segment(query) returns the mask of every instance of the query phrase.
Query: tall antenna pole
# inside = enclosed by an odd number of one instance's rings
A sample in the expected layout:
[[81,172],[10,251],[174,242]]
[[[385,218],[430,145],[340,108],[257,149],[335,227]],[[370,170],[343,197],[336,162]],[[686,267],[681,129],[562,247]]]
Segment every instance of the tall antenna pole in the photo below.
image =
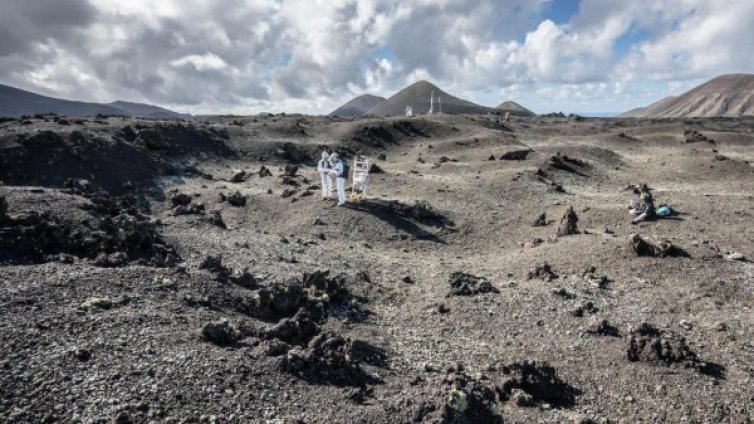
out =
[[441,98],[438,94],[439,111],[440,114],[442,114],[442,107]]
[[433,110],[434,96],[434,90],[431,91],[430,108],[428,114],[433,114]]

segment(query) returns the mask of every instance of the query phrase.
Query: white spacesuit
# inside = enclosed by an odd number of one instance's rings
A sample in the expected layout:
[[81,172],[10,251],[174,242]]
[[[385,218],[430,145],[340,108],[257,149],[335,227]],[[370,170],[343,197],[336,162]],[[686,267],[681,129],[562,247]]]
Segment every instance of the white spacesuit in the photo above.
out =
[[330,157],[332,162],[334,162],[334,167],[331,172],[336,178],[336,184],[338,195],[338,205],[345,205],[346,201],[345,186],[348,175],[348,167],[346,163],[338,157],[337,153],[333,153]]
[[329,159],[329,155],[327,151],[322,151],[321,159],[318,163],[318,171],[321,177],[322,191],[322,199],[327,200],[331,198],[332,192],[332,177],[331,175],[332,165]]

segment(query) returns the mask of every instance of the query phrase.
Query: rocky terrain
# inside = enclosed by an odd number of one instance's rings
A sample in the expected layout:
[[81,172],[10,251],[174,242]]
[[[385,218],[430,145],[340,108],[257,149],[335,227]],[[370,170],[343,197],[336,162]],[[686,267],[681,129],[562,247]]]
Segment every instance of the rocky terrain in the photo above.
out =
[[[506,126],[480,115],[435,115],[411,118],[258,117],[210,118],[193,122],[44,116],[0,122],[0,319],[0,423],[521,423],[754,422],[754,171],[754,118],[654,119],[513,118]],[[343,208],[321,199],[315,162],[324,146],[349,157],[358,152],[375,160],[368,198]],[[627,209],[634,184],[645,181],[652,187],[656,202],[669,204],[680,214],[631,226]]]

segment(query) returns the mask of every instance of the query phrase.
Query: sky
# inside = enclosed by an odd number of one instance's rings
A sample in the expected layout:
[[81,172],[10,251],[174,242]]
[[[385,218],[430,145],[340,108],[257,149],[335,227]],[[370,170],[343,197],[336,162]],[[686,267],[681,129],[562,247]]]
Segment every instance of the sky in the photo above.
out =
[[511,99],[538,113],[557,112],[573,113],[620,112],[683,92],[719,74],[754,71],[754,0],[215,0],[0,0],[0,83],[56,97],[106,103],[117,99],[155,104],[183,112],[206,114],[226,113],[293,112],[324,115],[357,95],[368,93],[388,97],[415,81],[426,79],[453,95],[491,107]]

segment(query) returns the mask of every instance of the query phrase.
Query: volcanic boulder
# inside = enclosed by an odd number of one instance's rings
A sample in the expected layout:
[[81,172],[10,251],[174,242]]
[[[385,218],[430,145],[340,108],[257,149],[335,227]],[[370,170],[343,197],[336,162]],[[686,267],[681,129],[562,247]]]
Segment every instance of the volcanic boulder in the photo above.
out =
[[413,205],[404,204],[398,201],[391,201],[386,204],[387,209],[393,214],[407,218],[410,218],[425,224],[437,226],[453,226],[453,221],[436,211],[429,203],[422,201],[418,201]]
[[614,326],[610,324],[607,320],[596,317],[592,317],[587,327],[586,332],[590,334],[602,336],[607,336],[620,337],[620,333],[618,329]]
[[226,201],[233,206],[237,207],[241,207],[245,206],[247,202],[247,198],[238,191],[236,191],[228,195],[223,194],[225,193],[220,193],[220,201],[222,202]]
[[345,338],[332,332],[325,332],[313,338],[306,348],[295,348],[290,350],[281,363],[283,369],[309,382],[317,384],[331,384],[337,386],[345,386],[362,387],[367,385],[382,382],[375,377],[364,371],[362,365],[365,361],[364,355],[358,354],[357,349],[368,344],[364,342],[359,343],[349,338]]
[[486,293],[499,293],[499,290],[491,284],[488,280],[483,277],[479,277],[469,274],[461,272],[454,272],[450,277],[449,281],[450,285],[450,291],[448,296],[469,296]]
[[668,240],[655,237],[642,236],[637,234],[632,234],[629,240],[632,248],[638,256],[646,256],[659,257],[661,258],[675,254],[677,250],[672,243]]
[[549,221],[547,219],[546,212],[542,212],[531,225],[535,227],[544,226],[549,225]]
[[593,302],[585,302],[584,304],[577,307],[571,311],[571,314],[576,317],[583,317],[587,314],[595,314],[600,310],[594,306]]
[[505,366],[502,370],[506,377],[502,383],[496,389],[501,401],[511,400],[517,389],[522,391],[530,396],[532,404],[546,403],[558,407],[572,407],[575,403],[575,397],[580,391],[566,383],[558,377],[555,368],[546,363],[538,364],[534,362],[525,361]]
[[680,363],[693,368],[698,362],[697,355],[687,346],[685,338],[674,332],[663,332],[647,322],[640,325],[629,332],[628,345],[626,353],[629,361],[638,361],[666,365]]
[[582,176],[586,176],[583,172],[579,170],[579,168],[583,169],[589,164],[577,158],[573,158],[566,155],[561,155],[559,152],[555,155],[550,157],[549,164],[550,168],[556,169],[576,174]]
[[263,336],[268,339],[277,339],[285,342],[289,344],[301,345],[305,345],[315,336],[320,332],[320,328],[313,320],[309,312],[305,308],[300,308],[294,316],[289,318],[284,318],[271,328],[263,332]]
[[193,198],[189,195],[184,193],[177,193],[172,196],[171,197],[171,202],[173,206],[185,206],[190,204]]
[[205,212],[205,206],[201,203],[192,203],[188,205],[179,205],[173,209],[173,216],[188,215],[203,215]]
[[243,182],[247,179],[248,175],[244,170],[237,170],[236,169],[231,177],[230,181],[234,183],[239,183]]
[[256,291],[254,295],[250,298],[250,302],[246,307],[247,314],[263,320],[274,321],[284,318],[293,316],[299,307],[303,305],[305,298],[303,287],[299,284],[275,284],[268,287],[263,287]]
[[231,269],[223,265],[222,260],[222,256],[218,255],[218,256],[207,255],[199,265],[199,269],[204,269],[215,275],[218,280],[223,281],[227,279],[232,273]]
[[385,172],[384,170],[375,163],[370,164],[369,173],[374,174],[384,174]]
[[459,369],[453,374],[446,377],[446,381],[451,383],[452,387],[442,410],[441,423],[446,424],[478,423],[487,424],[500,424],[504,422],[496,404],[495,393],[492,389],[484,385],[478,380],[472,378]]
[[575,212],[572,206],[569,207],[564,215],[561,219],[556,233],[558,237],[572,235],[580,233],[577,226],[578,221],[578,217]]
[[257,289],[259,281],[255,276],[248,271],[248,268],[244,268],[241,272],[235,271],[230,277],[230,281],[238,285],[247,289]]
[[84,311],[88,311],[109,310],[114,306],[114,302],[110,299],[106,297],[98,297],[90,297],[79,305],[79,310]]
[[102,192],[82,193],[87,199],[61,191],[52,198],[49,191],[30,193],[26,206],[5,223],[3,235],[0,239],[0,258],[7,255],[15,260],[35,262],[57,260],[64,254],[93,260],[95,265],[106,266],[120,266],[132,261],[151,266],[173,266],[179,259],[173,248],[166,244],[157,230],[157,225],[150,217],[139,212],[136,199],[128,196],[114,197]]
[[227,229],[227,226],[223,219],[221,214],[219,210],[214,210],[212,211],[211,211],[207,220],[210,224],[214,225],[223,229]]
[[714,143],[714,140],[708,138],[702,134],[697,131],[693,130],[685,130],[683,134],[685,138],[685,143],[689,143],[704,142]]
[[210,322],[204,325],[201,331],[202,337],[206,340],[220,346],[229,346],[238,342],[241,338],[241,333],[236,326],[231,323],[228,319],[224,318],[217,321]]
[[505,153],[500,156],[500,160],[514,160],[518,161],[525,160],[529,154],[533,151],[529,149],[525,150],[513,150]]
[[528,272],[527,278],[530,279],[538,278],[548,282],[558,278],[558,275],[554,273],[549,263],[545,262],[544,263],[535,267]]

